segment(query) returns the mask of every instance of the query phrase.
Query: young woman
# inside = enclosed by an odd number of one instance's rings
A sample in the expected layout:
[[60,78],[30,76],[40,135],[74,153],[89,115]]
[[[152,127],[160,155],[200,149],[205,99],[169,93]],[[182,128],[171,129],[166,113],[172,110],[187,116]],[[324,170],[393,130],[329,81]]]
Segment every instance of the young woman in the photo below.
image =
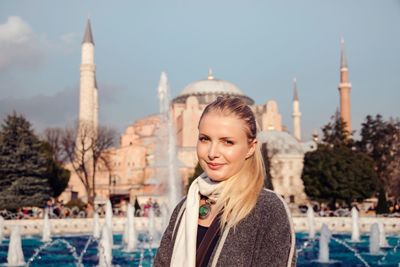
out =
[[197,145],[197,153],[200,165],[204,171],[191,185],[187,196],[176,207],[161,241],[154,263],[155,266],[191,267],[216,266],[295,266],[295,237],[288,209],[283,199],[273,192],[263,189],[264,179],[264,167],[259,146],[256,138],[257,130],[255,117],[250,108],[239,98],[219,97],[206,107],[200,119],[199,126],[199,137]]

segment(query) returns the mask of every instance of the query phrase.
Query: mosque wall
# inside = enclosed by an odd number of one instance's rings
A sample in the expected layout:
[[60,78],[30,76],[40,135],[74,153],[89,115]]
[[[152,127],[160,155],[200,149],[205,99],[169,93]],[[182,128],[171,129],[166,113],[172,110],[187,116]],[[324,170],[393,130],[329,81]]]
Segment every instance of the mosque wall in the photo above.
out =
[[186,106],[182,113],[182,125],[178,125],[182,130],[182,143],[178,144],[183,147],[195,147],[197,143],[198,135],[198,125],[199,121],[203,108],[201,110],[197,100],[193,95],[186,100]]
[[271,173],[273,186],[275,191],[285,198],[289,203],[298,203],[304,204],[307,202],[307,198],[304,192],[304,186],[301,177],[303,166],[303,155],[288,155],[280,154],[272,157],[271,160]]

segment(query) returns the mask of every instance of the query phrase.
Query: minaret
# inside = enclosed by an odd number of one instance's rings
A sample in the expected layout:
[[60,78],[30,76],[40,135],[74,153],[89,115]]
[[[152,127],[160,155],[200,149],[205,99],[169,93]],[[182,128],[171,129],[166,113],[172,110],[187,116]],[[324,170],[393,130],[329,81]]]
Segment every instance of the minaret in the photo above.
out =
[[98,118],[98,101],[96,80],[94,58],[94,44],[91,27],[90,20],[88,19],[85,32],[82,43],[82,52],[80,70],[80,99],[79,122],[81,126],[83,124],[89,127],[97,128]]
[[346,124],[346,129],[350,135],[352,131],[351,118],[351,111],[350,106],[351,108],[350,97],[351,85],[349,81],[348,68],[347,61],[345,53],[345,47],[344,40],[345,39],[341,38],[341,51],[340,74],[340,82],[338,88],[340,95],[340,113],[341,117]]
[[94,100],[93,107],[94,111],[93,120],[93,125],[94,129],[97,129],[98,127],[98,121],[99,111],[98,94],[98,87],[96,75],[95,74],[95,79],[94,84],[95,82],[94,89]]
[[295,77],[293,80],[293,111],[292,115],[293,119],[293,133],[295,138],[299,141],[301,141],[301,114],[299,108],[299,102],[297,90],[297,82]]

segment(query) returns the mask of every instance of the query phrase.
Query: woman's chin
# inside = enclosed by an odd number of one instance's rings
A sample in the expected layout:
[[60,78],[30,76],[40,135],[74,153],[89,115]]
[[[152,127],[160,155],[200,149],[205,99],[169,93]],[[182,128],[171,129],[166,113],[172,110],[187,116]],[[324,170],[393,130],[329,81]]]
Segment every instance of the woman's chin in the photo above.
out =
[[209,179],[213,182],[217,183],[221,181],[220,180],[213,178],[209,176]]
[[222,176],[212,172],[208,172],[207,174],[210,180],[214,182],[221,182],[225,180],[226,180],[228,179],[224,176]]

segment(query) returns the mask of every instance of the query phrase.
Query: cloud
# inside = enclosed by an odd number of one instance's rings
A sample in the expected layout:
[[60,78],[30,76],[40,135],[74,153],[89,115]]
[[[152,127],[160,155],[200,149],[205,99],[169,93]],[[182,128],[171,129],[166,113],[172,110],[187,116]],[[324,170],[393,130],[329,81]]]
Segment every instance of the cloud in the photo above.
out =
[[[42,94],[24,98],[10,97],[0,99],[0,123],[6,116],[14,111],[24,115],[32,124],[33,128],[40,132],[49,127],[64,127],[73,124],[77,120],[79,112],[79,90],[77,85],[73,87],[67,87],[63,90],[52,95],[44,95]],[[109,84],[99,84],[100,124],[107,124],[107,121],[102,120],[103,116],[110,111],[114,105],[118,103],[118,95],[123,89],[121,87]]]
[[35,34],[29,24],[17,16],[10,16],[4,24],[0,24],[0,71],[4,71],[15,67],[19,67],[25,69],[31,69],[36,68],[44,62],[45,54],[46,40],[42,37]]
[[60,36],[61,41],[65,44],[68,45],[72,45],[77,46],[75,45],[79,44],[78,39],[79,35],[77,33],[73,32],[69,33],[67,33]]
[[0,118],[3,120],[7,115],[14,111],[24,115],[32,124],[35,129],[42,130],[47,127],[63,126],[76,120],[78,112],[78,92],[77,88],[67,88],[51,96],[41,95],[37,95],[27,98],[15,98],[10,97],[0,100]]

